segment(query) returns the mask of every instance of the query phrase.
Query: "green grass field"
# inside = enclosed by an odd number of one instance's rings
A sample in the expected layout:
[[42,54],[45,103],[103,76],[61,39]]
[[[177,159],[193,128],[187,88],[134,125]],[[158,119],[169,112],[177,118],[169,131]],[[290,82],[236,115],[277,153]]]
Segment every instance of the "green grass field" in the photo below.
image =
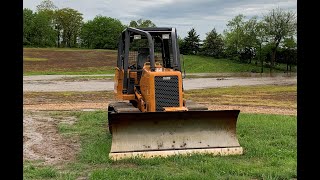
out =
[[297,121],[296,116],[268,115],[256,114],[240,114],[237,126],[237,134],[241,145],[244,149],[244,155],[238,156],[226,156],[222,157],[207,155],[194,155],[189,157],[183,156],[174,156],[167,158],[143,159],[130,159],[113,162],[108,157],[111,144],[111,136],[107,130],[107,112],[97,111],[95,112],[56,112],[51,114],[55,117],[71,115],[77,116],[78,120],[74,125],[60,123],[58,126],[59,132],[67,138],[75,136],[80,137],[81,143],[81,149],[77,156],[76,161],[66,164],[64,168],[59,168],[52,166],[42,166],[37,164],[37,162],[24,162],[24,179],[76,179],[79,177],[88,177],[92,180],[99,179],[188,179],[275,179],[293,179],[297,177]]
[[[227,59],[218,59],[211,57],[202,56],[190,55],[184,55],[185,65],[184,64],[186,73],[229,73],[250,72],[261,72],[261,67],[256,65],[252,64],[241,63]],[[286,70],[284,65],[281,64],[275,68],[273,72],[282,72]],[[264,72],[270,72],[270,68],[265,68],[264,66]]]

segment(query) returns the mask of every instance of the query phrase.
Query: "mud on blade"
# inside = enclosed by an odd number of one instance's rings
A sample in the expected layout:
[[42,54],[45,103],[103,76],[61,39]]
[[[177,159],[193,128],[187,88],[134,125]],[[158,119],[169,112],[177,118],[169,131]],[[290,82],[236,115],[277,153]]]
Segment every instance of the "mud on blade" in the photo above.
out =
[[109,123],[110,131],[112,134],[112,145],[110,154],[139,152],[144,153],[144,152],[176,150],[180,152],[183,150],[210,149],[219,148],[240,148],[238,140],[236,136],[236,124],[239,110],[223,110],[221,111],[197,111],[175,112],[160,112],[138,113],[119,113],[109,114]]

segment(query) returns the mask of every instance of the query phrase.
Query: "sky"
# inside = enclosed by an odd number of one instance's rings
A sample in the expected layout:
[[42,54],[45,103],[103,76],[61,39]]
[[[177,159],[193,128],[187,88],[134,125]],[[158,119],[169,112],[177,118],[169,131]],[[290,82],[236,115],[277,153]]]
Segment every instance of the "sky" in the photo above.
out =
[[[187,36],[187,32],[193,27],[194,27],[201,40],[205,39],[206,33],[215,28],[218,33],[223,33],[223,30],[227,28],[226,24],[237,15],[242,14],[248,19],[254,16],[258,16],[260,18],[271,10],[277,8],[297,12],[297,0],[50,0],[60,9],[68,7],[77,10],[83,14],[84,22],[91,20],[98,15],[106,16],[118,19],[124,24],[128,25],[131,20],[145,19],[149,19],[156,24],[157,27],[175,27],[179,36],[183,38]],[[23,7],[36,11],[36,6],[40,4],[42,0],[23,0]]]

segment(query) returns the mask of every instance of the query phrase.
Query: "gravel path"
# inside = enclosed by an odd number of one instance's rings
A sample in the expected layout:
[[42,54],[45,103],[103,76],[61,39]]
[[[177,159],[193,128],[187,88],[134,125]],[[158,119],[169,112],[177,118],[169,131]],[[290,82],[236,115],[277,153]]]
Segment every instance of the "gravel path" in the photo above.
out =
[[[77,81],[67,81],[62,78],[78,76],[76,75],[43,75],[41,76],[25,76],[23,79],[23,92],[48,92],[71,91],[113,91],[114,85],[113,80],[101,80],[93,79],[95,80]],[[184,88],[186,90],[200,89],[222,87],[236,86],[259,85],[286,85],[297,84],[297,76],[282,76],[278,76],[270,77],[233,77],[211,78],[189,78],[183,80]]]

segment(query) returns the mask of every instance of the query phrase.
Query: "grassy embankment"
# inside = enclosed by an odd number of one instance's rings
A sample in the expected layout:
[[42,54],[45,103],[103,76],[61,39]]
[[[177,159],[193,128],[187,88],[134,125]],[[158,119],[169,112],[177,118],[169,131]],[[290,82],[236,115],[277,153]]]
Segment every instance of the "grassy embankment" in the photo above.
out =
[[[24,63],[24,75],[45,75],[60,74],[77,75],[100,74],[114,74],[114,68],[116,64],[117,51],[115,50],[72,49],[66,48],[24,48],[24,55],[23,59]],[[186,73],[223,73],[260,72],[260,67],[253,64],[245,64],[226,59],[217,59],[210,57],[191,55],[184,55]],[[285,69],[285,65],[280,64],[274,72],[283,72]],[[265,68],[263,72],[269,72],[269,68]]]

